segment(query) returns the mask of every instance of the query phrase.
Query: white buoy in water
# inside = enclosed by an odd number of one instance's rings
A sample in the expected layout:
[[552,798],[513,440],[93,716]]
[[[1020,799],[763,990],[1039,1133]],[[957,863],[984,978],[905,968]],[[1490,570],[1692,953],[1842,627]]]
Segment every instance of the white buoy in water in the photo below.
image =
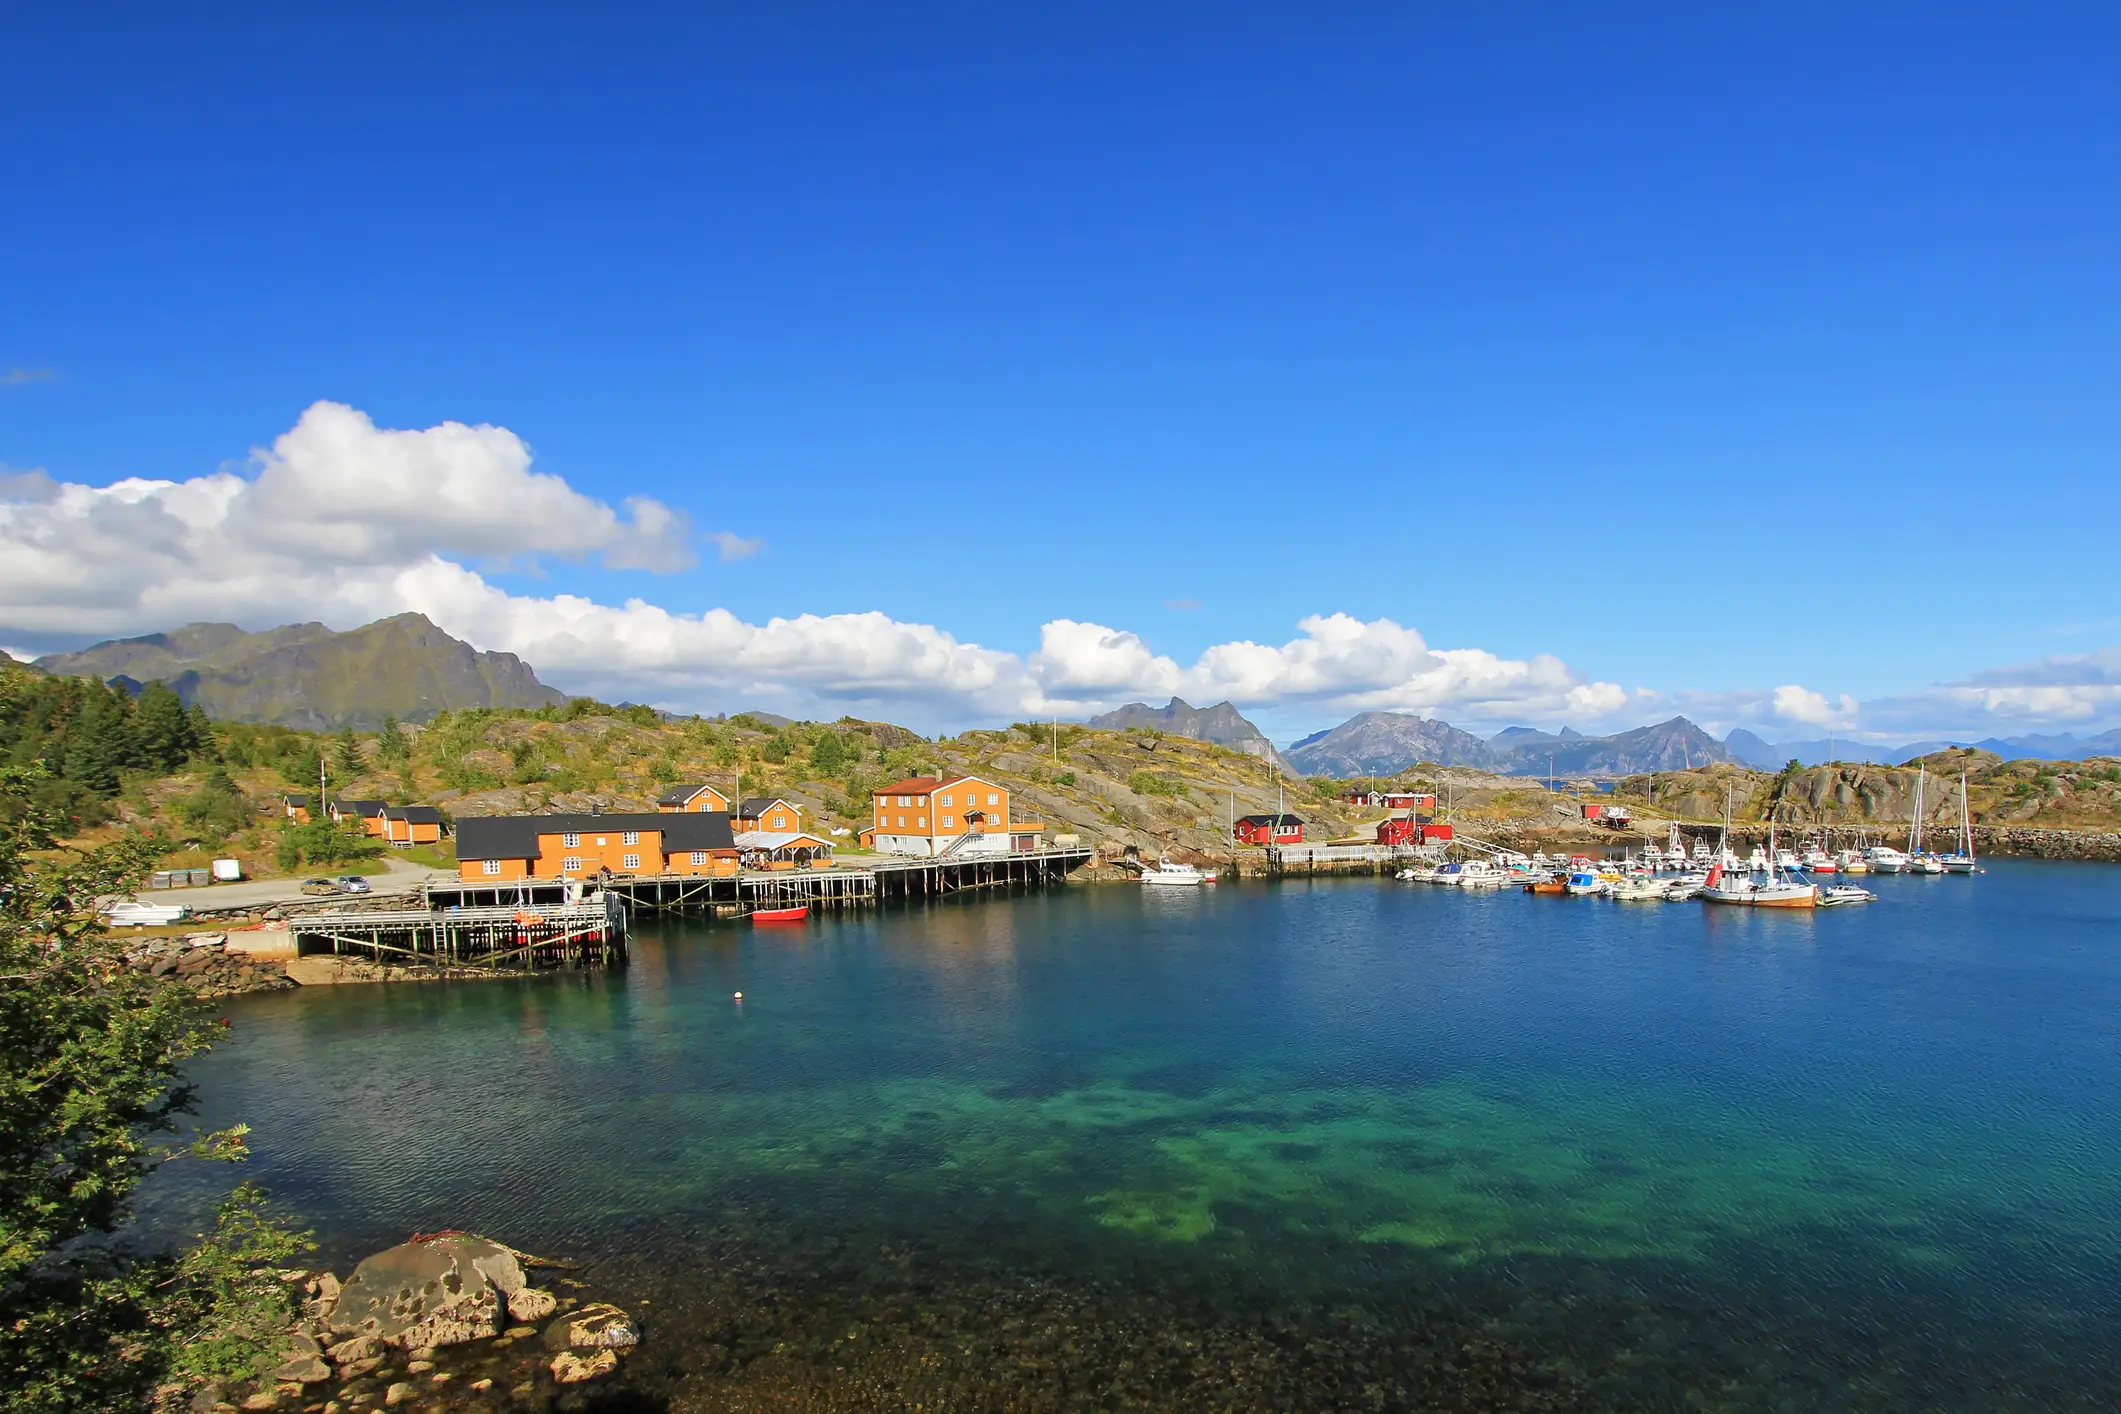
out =
[[733,999],[738,1002],[743,1001],[743,994],[740,990],[733,994]]

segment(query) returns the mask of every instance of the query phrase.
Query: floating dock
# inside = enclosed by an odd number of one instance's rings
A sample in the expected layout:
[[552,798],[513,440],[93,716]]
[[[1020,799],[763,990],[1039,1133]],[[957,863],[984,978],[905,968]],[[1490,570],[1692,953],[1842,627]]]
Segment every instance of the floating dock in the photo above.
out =
[[298,954],[332,953],[386,964],[500,972],[620,965],[625,961],[628,917],[623,901],[607,892],[586,901],[477,907],[444,907],[413,911],[336,911],[290,917],[287,927]]

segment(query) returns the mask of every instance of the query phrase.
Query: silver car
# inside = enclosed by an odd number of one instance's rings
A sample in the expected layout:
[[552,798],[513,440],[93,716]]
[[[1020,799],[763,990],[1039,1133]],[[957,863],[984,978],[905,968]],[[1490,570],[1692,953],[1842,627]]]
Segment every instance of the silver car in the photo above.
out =
[[335,882],[340,892],[350,894],[367,894],[372,892],[371,884],[363,876],[340,876]]

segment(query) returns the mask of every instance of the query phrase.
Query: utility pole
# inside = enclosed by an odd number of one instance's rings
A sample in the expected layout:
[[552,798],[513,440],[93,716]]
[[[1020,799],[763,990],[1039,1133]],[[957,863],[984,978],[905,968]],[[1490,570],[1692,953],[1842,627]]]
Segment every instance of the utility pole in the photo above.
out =
[[1057,715],[1053,718],[1052,735],[1052,759],[1057,763]]

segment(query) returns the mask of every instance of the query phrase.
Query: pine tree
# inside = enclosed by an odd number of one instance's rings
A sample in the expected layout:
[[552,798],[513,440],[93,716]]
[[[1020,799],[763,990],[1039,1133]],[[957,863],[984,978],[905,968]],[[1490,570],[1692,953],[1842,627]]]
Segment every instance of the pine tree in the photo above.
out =
[[70,725],[62,774],[83,788],[103,796],[117,793],[120,771],[135,764],[139,754],[129,698],[119,691],[90,683],[82,695],[80,713]]
[[350,782],[366,772],[366,764],[353,729],[349,726],[335,736],[333,751],[333,768],[342,781]]
[[179,769],[191,755],[195,745],[192,723],[181,698],[163,682],[155,681],[143,686],[135,705],[138,739],[144,766],[163,772]]
[[378,753],[383,761],[395,764],[401,763],[410,757],[410,743],[394,716],[385,716],[377,741]]

